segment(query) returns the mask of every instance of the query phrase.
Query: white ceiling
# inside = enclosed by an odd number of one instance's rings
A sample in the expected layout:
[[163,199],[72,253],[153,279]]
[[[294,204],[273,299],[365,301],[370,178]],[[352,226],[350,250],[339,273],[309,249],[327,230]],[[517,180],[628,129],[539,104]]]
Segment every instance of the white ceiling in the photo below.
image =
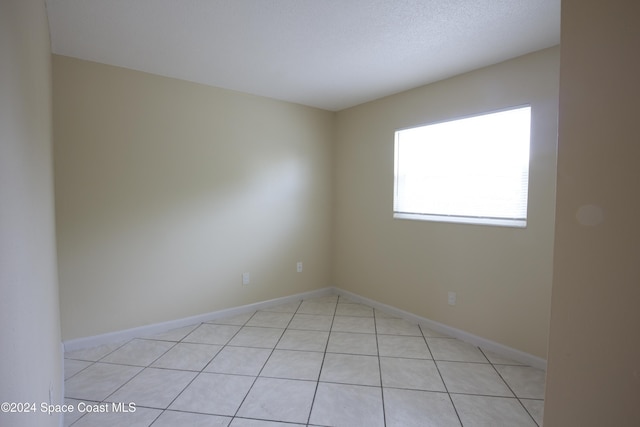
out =
[[560,0],[46,0],[51,31],[52,49],[55,53],[336,111],[342,109],[558,44],[560,40]]

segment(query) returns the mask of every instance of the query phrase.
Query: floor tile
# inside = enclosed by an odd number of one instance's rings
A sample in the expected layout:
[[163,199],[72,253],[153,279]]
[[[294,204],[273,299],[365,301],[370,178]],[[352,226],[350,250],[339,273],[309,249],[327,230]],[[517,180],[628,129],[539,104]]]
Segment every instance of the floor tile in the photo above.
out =
[[76,422],[72,427],[111,427],[116,426],[139,427],[148,427],[160,415],[162,411],[157,409],[152,409],[140,407],[136,407],[135,412],[127,412],[129,413],[119,412],[87,413]]
[[223,345],[227,344],[238,332],[240,330],[240,326],[232,325],[221,325],[204,323],[197,328],[183,339],[183,342]]
[[180,341],[190,333],[197,327],[199,326],[197,323],[196,325],[192,325],[180,328],[173,329],[162,333],[156,334],[146,337],[147,338],[157,340],[171,341],[176,342]]
[[260,372],[272,351],[271,349],[259,348],[225,346],[206,367],[204,371],[219,373],[257,376]]
[[197,371],[201,371],[213,358],[220,350],[223,346],[207,344],[185,343],[178,343],[166,353],[157,360],[151,366],[153,367],[184,370]]
[[305,299],[304,301],[308,302],[327,303],[337,303],[340,299],[342,302],[343,297],[339,297],[338,295],[329,295],[325,296]]
[[284,331],[284,329],[254,327],[244,326],[229,343],[229,345],[236,346],[240,346],[264,348],[274,348]]
[[134,339],[103,358],[102,362],[141,366],[148,366],[174,346],[175,342],[160,341],[141,339]]
[[293,313],[286,313],[263,311],[257,311],[254,315],[246,324],[246,326],[275,327],[273,328],[286,328],[293,317]]
[[440,338],[453,338],[443,333],[438,332],[424,325],[419,325],[420,328],[424,337],[429,338],[427,337]]
[[254,377],[208,373],[201,373],[196,378],[178,397],[170,406],[169,409],[183,411],[194,412],[227,416],[233,416],[236,412],[254,382]]
[[257,420],[240,418],[235,417],[229,427],[305,427],[304,424],[283,423],[270,421]]
[[374,317],[373,308],[360,304],[355,304],[347,303],[349,304],[338,303],[335,315],[347,316],[364,317]]
[[239,417],[256,418],[266,420],[290,422],[305,423],[308,419],[316,388],[316,381],[304,381],[268,378],[258,378],[244,401],[237,414]]
[[376,336],[372,334],[349,333],[343,332],[331,332],[327,348],[327,352],[336,353],[356,354],[365,355],[378,355],[378,350]]
[[512,365],[521,366],[525,366],[523,363],[507,358],[499,354],[485,349],[481,349],[481,350],[492,364]]
[[124,342],[65,353],[65,402],[74,404],[131,401],[137,404],[137,414],[98,414],[70,413],[64,417],[63,426],[139,425],[148,427],[182,425],[227,427],[384,426],[388,427],[435,426],[485,426],[532,427],[543,422],[544,372],[435,331],[424,324],[416,325],[388,312],[343,296],[329,295],[263,308]]
[[384,389],[384,398],[386,422],[386,427],[460,427],[461,425],[449,397],[446,393],[441,393],[411,390],[389,389]]
[[295,313],[298,309],[302,301],[292,301],[294,302],[290,302],[262,309],[264,311],[274,312],[287,313]]
[[117,365],[98,362],[88,367],[76,375],[65,381],[65,397],[90,400],[101,401],[131,379],[143,369],[142,367]]
[[536,423],[526,411],[517,399],[513,398],[489,397],[485,396],[459,395],[453,394],[452,399],[456,409],[462,422],[465,427],[492,427],[499,426],[522,427],[537,427]]
[[335,313],[337,303],[327,302],[319,302],[308,300],[303,301],[298,309],[297,313],[302,314],[330,315],[333,316]]
[[496,372],[492,365],[486,364],[454,362],[442,362],[438,361],[437,365],[442,376],[447,389],[451,393],[460,393],[493,396],[513,397],[513,395],[505,383]]
[[288,327],[290,329],[307,330],[330,331],[333,320],[333,316],[321,315],[295,314],[291,322]]
[[91,365],[94,362],[85,361],[70,359],[64,359],[64,376],[65,380],[69,378]]
[[134,402],[140,406],[163,409],[167,408],[169,405],[188,384],[194,379],[197,374],[193,372],[151,368],[147,368],[105,399],[109,402]]
[[541,370],[525,366],[516,366],[496,365],[496,369],[511,388],[518,398],[543,399],[545,387],[545,372]]
[[73,406],[74,410],[71,412],[67,412],[63,414],[63,427],[68,427],[84,415],[84,412],[80,412],[78,409],[78,404],[84,401],[76,399],[66,398],[64,400],[64,404],[67,405]]
[[543,422],[544,406],[544,401],[540,400],[520,399],[521,402],[527,410],[531,416],[532,416],[539,426],[542,426]]
[[252,312],[243,313],[232,316],[224,317],[212,320],[206,323],[218,324],[223,325],[227,325],[244,326],[247,321],[252,317],[255,312],[251,311]]
[[350,384],[363,385],[380,386],[380,374],[378,358],[373,356],[348,355],[327,353],[325,357],[321,372],[320,381]]
[[276,348],[280,349],[310,351],[317,351],[321,352],[325,351],[326,346],[329,335],[329,332],[319,331],[310,331],[292,330],[288,329],[285,332]]
[[102,345],[95,347],[79,350],[68,352],[66,352],[64,357],[70,359],[89,361],[97,361],[114,351],[126,343],[124,342],[115,343]]
[[408,322],[402,319],[376,318],[376,330],[377,334],[399,335],[410,336],[415,336],[422,337],[422,333],[418,325]]
[[380,356],[401,357],[405,358],[428,359],[432,358],[425,341],[423,337],[402,336],[388,335],[378,335],[377,339]]
[[310,420],[310,424],[343,427],[384,427],[384,417],[382,407],[382,395],[380,387],[371,387],[352,385],[322,383],[318,385]]
[[398,318],[398,316],[394,315],[383,310],[378,309],[374,309],[374,314],[376,318]]
[[153,423],[153,427],[175,427],[179,426],[198,427],[227,427],[232,419],[231,417],[227,417],[174,411],[168,411],[162,412],[162,415]]
[[311,380],[317,381],[318,380],[324,356],[323,353],[317,352],[296,351],[286,350],[274,350],[259,376],[288,379]]
[[382,383],[384,387],[390,387],[431,391],[446,391],[438,370],[435,364],[432,360],[406,359],[381,357],[380,362],[382,377]]
[[375,324],[373,318],[352,317],[342,316],[335,316],[332,328],[332,331],[341,332],[366,333],[375,333]]
[[471,344],[456,339],[444,338],[427,338],[426,340],[430,350],[435,360],[468,362],[489,363],[487,359],[479,349]]

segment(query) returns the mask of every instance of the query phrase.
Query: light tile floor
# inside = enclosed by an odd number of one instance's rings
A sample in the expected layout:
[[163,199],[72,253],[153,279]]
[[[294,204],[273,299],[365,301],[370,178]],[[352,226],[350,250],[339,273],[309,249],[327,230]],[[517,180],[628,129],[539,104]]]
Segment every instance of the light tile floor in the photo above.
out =
[[[329,296],[280,305],[272,308],[178,329],[154,336],[137,338],[127,342],[71,352],[65,355],[65,402],[76,407],[109,408],[109,412],[76,412],[65,415],[65,426],[195,426],[274,427],[315,426],[375,427],[448,426],[527,427],[541,425],[543,410],[544,372],[515,362],[456,339],[441,335],[421,325],[415,325],[339,296]],[[135,402],[135,412],[113,412],[110,404]]]

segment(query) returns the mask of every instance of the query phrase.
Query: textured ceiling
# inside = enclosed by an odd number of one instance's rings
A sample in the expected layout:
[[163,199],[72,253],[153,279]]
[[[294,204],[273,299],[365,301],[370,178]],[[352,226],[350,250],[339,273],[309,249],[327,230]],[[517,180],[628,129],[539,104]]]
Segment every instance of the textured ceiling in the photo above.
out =
[[560,0],[47,0],[53,53],[60,54],[312,106],[335,111],[558,44],[560,40]]

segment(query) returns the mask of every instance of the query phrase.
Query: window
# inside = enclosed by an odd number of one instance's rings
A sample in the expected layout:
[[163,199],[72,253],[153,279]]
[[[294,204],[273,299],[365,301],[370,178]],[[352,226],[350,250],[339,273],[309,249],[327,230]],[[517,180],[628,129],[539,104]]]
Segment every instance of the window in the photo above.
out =
[[395,140],[394,218],[496,225],[526,228],[527,214],[531,107],[527,106],[482,115],[396,131]]

